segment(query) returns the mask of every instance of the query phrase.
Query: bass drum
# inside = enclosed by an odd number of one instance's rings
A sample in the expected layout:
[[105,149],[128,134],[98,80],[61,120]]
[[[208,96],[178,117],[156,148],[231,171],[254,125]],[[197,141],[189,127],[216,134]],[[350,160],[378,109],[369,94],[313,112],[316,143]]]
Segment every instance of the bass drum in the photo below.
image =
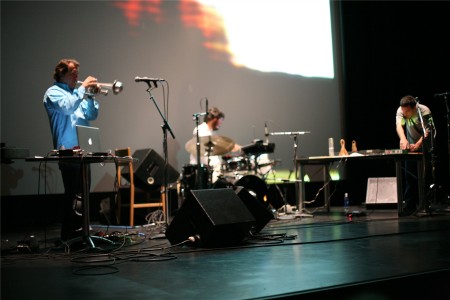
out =
[[244,187],[247,191],[261,203],[265,206],[269,208],[268,195],[268,189],[266,184],[264,180],[263,180],[257,176],[253,175],[246,175],[239,179],[235,182],[234,183],[235,186],[240,186]]

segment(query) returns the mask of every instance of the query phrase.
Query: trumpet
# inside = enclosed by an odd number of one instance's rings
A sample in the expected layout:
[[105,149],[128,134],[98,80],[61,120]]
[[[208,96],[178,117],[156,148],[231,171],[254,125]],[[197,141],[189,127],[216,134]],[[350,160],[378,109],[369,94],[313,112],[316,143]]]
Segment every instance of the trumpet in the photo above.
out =
[[[94,95],[98,94],[102,94],[106,96],[108,94],[109,90],[112,90],[115,95],[119,94],[123,89],[123,83],[119,81],[116,80],[112,83],[98,83],[97,86],[93,87],[88,87],[87,92],[90,94]],[[78,81],[77,84],[81,84],[84,82],[82,81]]]

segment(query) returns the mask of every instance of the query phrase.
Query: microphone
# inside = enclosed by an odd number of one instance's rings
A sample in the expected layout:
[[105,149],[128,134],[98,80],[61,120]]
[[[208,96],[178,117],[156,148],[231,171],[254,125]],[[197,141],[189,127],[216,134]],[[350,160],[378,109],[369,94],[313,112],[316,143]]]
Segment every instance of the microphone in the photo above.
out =
[[208,114],[208,98],[206,98],[206,107],[205,116],[209,115]]
[[146,83],[153,82],[160,82],[165,81],[165,79],[159,78],[154,78],[142,77],[136,76],[135,78],[135,82],[148,82]]
[[437,97],[435,98],[440,97],[449,96],[450,94],[450,92],[447,92],[443,93],[439,93],[434,95],[434,97]]
[[267,125],[267,120],[265,123],[265,133],[266,141],[267,145],[269,142],[269,138],[268,140],[269,133]]

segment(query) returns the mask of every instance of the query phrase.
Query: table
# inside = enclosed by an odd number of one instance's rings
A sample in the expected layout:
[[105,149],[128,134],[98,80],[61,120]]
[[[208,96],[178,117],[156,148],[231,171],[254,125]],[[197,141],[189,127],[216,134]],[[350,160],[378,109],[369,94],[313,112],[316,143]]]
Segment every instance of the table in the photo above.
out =
[[[82,222],[83,226],[81,239],[85,242],[88,247],[95,248],[95,245],[92,239],[97,239],[109,242],[109,240],[96,236],[91,236],[89,230],[90,226],[89,217],[89,193],[90,195],[89,186],[89,165],[95,163],[125,163],[134,161],[134,159],[130,157],[104,156],[88,156],[77,155],[73,156],[56,156],[40,157],[38,156],[26,158],[25,161],[34,162],[55,162],[78,163],[81,165],[82,173],[81,172],[82,180],[82,203],[83,217]],[[78,239],[77,238],[68,242],[72,242]]]
[[[418,175],[419,201],[419,208],[424,209],[424,188],[423,155],[420,153],[392,153],[388,154],[351,155],[341,156],[322,156],[301,158],[297,158],[296,162],[298,167],[299,173],[297,177],[300,186],[298,188],[298,204],[299,210],[304,211],[305,195],[305,183],[303,179],[306,165],[321,165],[324,167],[323,174],[323,182],[327,182],[329,179],[329,173],[331,164],[340,161],[352,161],[360,163],[371,160],[391,160],[395,162],[395,167],[397,190],[397,203],[399,216],[403,211],[403,179],[402,162],[408,160],[415,161],[417,165]],[[325,185],[324,190],[325,208],[329,213],[330,207],[330,192],[329,185]]]

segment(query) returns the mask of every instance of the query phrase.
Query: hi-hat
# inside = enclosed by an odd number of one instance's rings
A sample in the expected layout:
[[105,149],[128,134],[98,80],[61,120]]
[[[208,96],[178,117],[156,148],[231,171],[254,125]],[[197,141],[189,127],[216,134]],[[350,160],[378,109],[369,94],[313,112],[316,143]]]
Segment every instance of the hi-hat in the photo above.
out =
[[[212,156],[225,154],[229,152],[233,149],[235,144],[233,140],[227,137],[218,135],[207,136],[199,137],[200,145],[200,156],[208,155]],[[185,148],[190,154],[197,155],[197,139],[198,138],[194,137],[185,144]]]

